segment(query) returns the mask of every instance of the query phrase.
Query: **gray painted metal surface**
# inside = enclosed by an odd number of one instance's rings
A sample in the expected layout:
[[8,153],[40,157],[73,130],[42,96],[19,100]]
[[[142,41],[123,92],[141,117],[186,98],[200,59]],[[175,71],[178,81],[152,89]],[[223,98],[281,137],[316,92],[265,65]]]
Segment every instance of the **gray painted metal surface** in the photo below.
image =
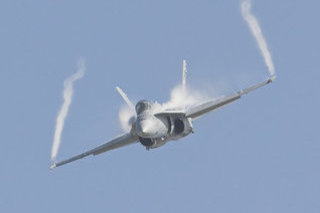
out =
[[[52,164],[50,168],[54,168],[80,159],[90,155],[96,155],[118,148],[137,142],[141,137],[151,141],[151,145],[146,147],[147,149],[156,148],[163,145],[168,141],[173,140],[177,140],[193,132],[192,120],[201,116],[211,111],[219,108],[233,102],[241,97],[241,96],[272,82],[276,78],[273,76],[268,79],[260,83],[239,91],[233,94],[214,100],[209,100],[208,102],[202,103],[193,107],[189,108],[187,112],[184,112],[180,110],[173,110],[153,113],[152,108],[154,104],[145,100],[138,102],[136,106],[137,118],[132,124],[132,128],[130,132],[122,135],[108,142],[88,151],[65,160]],[[129,98],[121,91],[127,100]],[[179,129],[176,125],[179,124]],[[131,103],[129,100],[126,101]]]

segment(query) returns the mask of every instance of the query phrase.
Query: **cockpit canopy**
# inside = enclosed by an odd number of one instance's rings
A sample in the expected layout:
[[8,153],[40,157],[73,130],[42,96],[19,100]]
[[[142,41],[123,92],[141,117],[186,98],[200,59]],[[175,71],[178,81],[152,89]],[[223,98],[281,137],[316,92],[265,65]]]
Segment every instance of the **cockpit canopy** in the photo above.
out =
[[135,109],[137,114],[139,114],[144,111],[147,110],[151,109],[152,105],[151,102],[150,102],[146,100],[141,100],[136,104]]

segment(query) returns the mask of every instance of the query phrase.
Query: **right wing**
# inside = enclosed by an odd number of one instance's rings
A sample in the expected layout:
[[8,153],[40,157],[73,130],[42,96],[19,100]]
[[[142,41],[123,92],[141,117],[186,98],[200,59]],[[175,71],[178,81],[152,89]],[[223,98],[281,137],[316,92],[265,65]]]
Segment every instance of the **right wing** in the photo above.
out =
[[246,94],[269,83],[270,83],[275,79],[274,75],[267,80],[261,83],[257,84],[245,89],[235,93],[228,96],[206,102],[191,108],[186,112],[186,117],[195,118],[202,116],[204,114],[221,107],[234,101],[238,99],[244,94]]
[[53,162],[53,164],[49,167],[52,169],[59,166],[66,164],[85,157],[89,155],[97,155],[113,149],[119,148],[130,144],[135,142],[138,140],[138,136],[135,134],[133,134],[130,132],[117,137],[110,141],[95,148],[81,154],[75,156],[71,158],[58,162]]

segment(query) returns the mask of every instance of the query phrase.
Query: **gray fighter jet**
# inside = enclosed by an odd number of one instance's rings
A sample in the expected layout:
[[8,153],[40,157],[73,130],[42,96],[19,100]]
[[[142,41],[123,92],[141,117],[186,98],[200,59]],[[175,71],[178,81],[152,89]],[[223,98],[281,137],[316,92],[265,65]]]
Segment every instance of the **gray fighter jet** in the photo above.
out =
[[[108,142],[88,151],[65,160],[58,162],[53,162],[50,168],[54,168],[74,161],[90,155],[96,155],[118,148],[139,142],[148,149],[147,150],[159,147],[172,140],[177,140],[186,136],[193,132],[193,128],[192,124],[193,120],[209,112],[233,102],[238,99],[243,95],[272,82],[275,78],[275,76],[271,76],[270,78],[262,82],[232,94],[216,99],[208,100],[204,102],[198,103],[184,110],[176,109],[170,110],[166,109],[162,111],[154,110],[156,103],[145,100],[139,101],[135,106],[136,116],[133,116],[129,121],[131,128],[129,132],[115,138]],[[124,92],[118,87],[117,88],[119,93],[130,107],[134,107]],[[184,59],[183,64],[182,86],[185,86],[186,82],[186,63]]]

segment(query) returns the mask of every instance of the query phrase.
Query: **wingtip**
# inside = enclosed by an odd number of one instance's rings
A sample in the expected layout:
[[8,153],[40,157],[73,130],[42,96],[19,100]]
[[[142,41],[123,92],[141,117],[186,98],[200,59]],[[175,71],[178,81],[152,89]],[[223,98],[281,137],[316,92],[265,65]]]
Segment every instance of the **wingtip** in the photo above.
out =
[[50,166],[50,168],[51,170],[55,168],[56,168],[56,163],[54,161]]
[[273,82],[276,78],[276,75],[272,75],[268,80],[267,82],[269,83]]

